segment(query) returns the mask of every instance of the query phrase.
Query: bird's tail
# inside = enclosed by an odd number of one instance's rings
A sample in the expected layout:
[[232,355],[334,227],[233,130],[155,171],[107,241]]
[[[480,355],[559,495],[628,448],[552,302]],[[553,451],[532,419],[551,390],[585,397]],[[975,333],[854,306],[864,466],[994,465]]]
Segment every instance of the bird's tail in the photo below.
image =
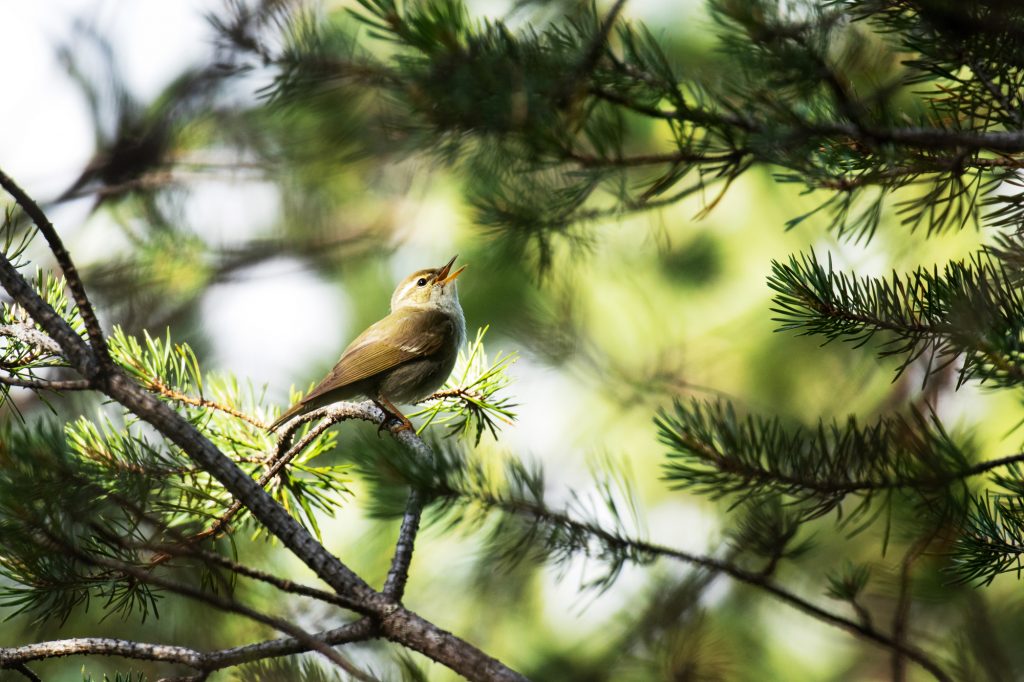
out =
[[279,417],[274,422],[270,424],[269,429],[272,432],[277,431],[280,426],[294,417],[306,411],[308,406],[302,402],[298,402],[287,410]]

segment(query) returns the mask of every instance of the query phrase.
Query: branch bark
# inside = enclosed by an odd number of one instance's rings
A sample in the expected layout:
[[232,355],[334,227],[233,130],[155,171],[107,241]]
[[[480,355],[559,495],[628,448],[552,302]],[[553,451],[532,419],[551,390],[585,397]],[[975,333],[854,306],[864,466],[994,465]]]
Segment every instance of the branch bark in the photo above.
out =
[[385,595],[400,603],[403,599],[414,548],[415,539],[418,532],[426,495],[414,488],[410,493],[406,508],[400,528],[393,559],[383,589]]
[[[309,651],[309,646],[292,636],[252,644],[207,652],[202,652],[186,647],[109,638],[73,638],[0,649],[0,668],[16,668],[33,661],[77,655],[100,656],[116,656],[134,659],[180,664],[207,673],[245,663]],[[352,623],[312,635],[318,642],[326,646],[334,646],[361,641],[374,637],[374,628],[371,619],[364,618]]]
[[87,295],[84,285],[72,260],[55,228],[38,204],[0,168],[0,186],[12,196],[16,202],[34,222],[46,241],[58,264],[63,272],[68,286],[77,305],[99,364],[106,369],[113,369],[113,363],[101,328],[93,307]]

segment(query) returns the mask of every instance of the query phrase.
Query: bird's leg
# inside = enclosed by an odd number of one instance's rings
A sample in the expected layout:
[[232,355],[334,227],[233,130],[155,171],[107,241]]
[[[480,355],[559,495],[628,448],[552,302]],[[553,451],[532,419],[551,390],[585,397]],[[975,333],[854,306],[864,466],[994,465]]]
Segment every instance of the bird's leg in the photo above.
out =
[[[401,411],[388,400],[382,396],[378,396],[374,401],[377,406],[384,411],[386,415],[394,417],[400,421],[401,425],[393,431],[397,432],[407,430],[413,430],[413,426],[409,419],[403,415]],[[380,425],[378,429],[378,434],[384,429],[388,420],[386,418]]]

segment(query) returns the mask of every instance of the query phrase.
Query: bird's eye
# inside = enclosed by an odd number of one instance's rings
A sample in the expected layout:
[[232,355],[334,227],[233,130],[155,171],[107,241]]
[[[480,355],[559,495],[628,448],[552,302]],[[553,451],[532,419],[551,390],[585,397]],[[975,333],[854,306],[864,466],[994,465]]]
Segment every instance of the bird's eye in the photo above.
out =
[[424,278],[420,278],[417,282],[418,287],[419,286],[424,286],[427,284],[427,280]]

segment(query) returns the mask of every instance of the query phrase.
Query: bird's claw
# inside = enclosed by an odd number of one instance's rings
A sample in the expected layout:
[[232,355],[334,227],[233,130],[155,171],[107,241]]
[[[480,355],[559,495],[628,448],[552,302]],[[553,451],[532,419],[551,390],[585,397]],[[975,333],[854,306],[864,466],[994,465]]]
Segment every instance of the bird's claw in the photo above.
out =
[[400,419],[391,415],[378,424],[377,434],[379,438],[381,434],[386,428],[393,434],[397,434],[403,431],[409,430],[413,430],[413,424],[407,419]]

